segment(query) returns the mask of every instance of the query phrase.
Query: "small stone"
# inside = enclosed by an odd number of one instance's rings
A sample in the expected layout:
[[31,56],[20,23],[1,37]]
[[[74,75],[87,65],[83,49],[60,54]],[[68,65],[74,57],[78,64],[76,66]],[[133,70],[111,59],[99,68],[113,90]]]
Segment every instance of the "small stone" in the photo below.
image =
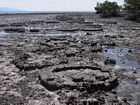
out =
[[132,49],[129,49],[128,52],[131,53],[132,51]]
[[92,35],[92,33],[87,32],[86,36],[87,35]]
[[115,65],[116,64],[116,60],[112,59],[107,59],[106,61],[105,59],[105,63],[104,61],[105,65],[111,64]]
[[111,93],[116,94],[116,91],[114,90],[111,91],[113,92]]

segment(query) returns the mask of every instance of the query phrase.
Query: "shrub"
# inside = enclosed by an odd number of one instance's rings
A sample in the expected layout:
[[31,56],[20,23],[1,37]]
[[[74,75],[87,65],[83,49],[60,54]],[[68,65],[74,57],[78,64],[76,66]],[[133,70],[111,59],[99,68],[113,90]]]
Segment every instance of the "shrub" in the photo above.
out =
[[140,0],[124,0],[125,2],[124,7],[126,8],[124,8],[126,12],[127,12],[129,16],[128,19],[132,20],[136,20],[136,21],[140,19]]
[[98,2],[97,1],[97,6],[95,8],[97,14],[98,14],[102,13],[101,6],[102,4]]
[[106,1],[102,3],[100,3],[98,2],[96,7],[95,8],[97,14],[101,14],[102,17],[112,17],[119,16],[121,8],[122,7],[118,5],[117,2],[112,2]]

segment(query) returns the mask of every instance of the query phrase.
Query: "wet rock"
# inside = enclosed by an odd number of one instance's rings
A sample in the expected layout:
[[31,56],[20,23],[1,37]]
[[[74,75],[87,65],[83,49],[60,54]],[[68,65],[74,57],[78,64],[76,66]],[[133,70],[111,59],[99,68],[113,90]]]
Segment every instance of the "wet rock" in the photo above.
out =
[[0,24],[0,27],[8,27],[10,25],[6,24]]
[[107,65],[111,64],[115,65],[116,64],[116,60],[112,59],[107,59],[103,62]]
[[12,32],[24,33],[25,32],[25,28],[5,28],[5,32],[11,33]]
[[30,32],[39,32],[41,30],[37,29],[30,29]]
[[134,50],[130,49],[128,51],[129,53],[133,53],[131,52]]

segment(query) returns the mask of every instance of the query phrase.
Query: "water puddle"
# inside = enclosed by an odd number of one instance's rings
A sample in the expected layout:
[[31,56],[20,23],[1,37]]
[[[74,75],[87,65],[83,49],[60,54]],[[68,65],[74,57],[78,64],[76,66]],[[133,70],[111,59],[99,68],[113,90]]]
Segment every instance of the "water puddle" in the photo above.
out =
[[116,68],[120,68],[131,69],[135,69],[140,68],[140,64],[138,64],[138,62],[136,60],[127,58],[127,54],[132,53],[130,52],[134,51],[134,49],[124,48],[119,48],[118,47],[114,48],[106,49],[103,54],[104,54],[104,56],[110,59],[112,59],[116,60]]
[[122,85],[120,85],[117,89],[117,95],[121,97],[128,98],[126,99],[131,99],[130,103],[131,101],[131,105],[132,105],[133,102],[133,105],[140,105],[140,100],[139,102],[140,98],[140,93],[139,95],[140,91],[140,84],[136,82],[138,81],[134,80],[127,80],[129,79],[122,81]]
[[4,31],[0,31],[0,36],[3,36],[9,34]]

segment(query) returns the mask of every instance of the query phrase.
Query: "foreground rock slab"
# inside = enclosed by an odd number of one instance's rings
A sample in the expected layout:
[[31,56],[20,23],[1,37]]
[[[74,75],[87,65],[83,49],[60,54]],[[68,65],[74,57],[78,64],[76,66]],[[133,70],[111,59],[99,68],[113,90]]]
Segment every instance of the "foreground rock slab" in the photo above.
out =
[[[99,103],[96,105],[100,105],[102,102],[95,99],[90,99],[89,97],[85,96],[84,95],[89,94],[89,96],[93,96],[90,94],[93,94],[95,95],[97,91],[103,92],[107,92],[111,91],[117,87],[119,83],[118,84],[118,79],[114,72],[102,70],[100,67],[87,65],[58,65],[60,66],[56,66],[49,68],[48,68],[44,71],[40,72],[39,77],[40,83],[48,90],[54,92],[59,92],[70,93],[75,91],[77,95],[76,97],[72,97],[76,100],[81,100],[81,103],[83,100],[83,103]],[[83,93],[83,95],[80,99],[78,97]],[[66,102],[66,103],[70,101],[73,101],[71,100],[67,101]],[[61,99],[59,100],[63,101],[65,100]],[[92,102],[88,102],[89,99]],[[62,98],[61,94],[59,97]],[[86,100],[84,99],[87,98]]]

